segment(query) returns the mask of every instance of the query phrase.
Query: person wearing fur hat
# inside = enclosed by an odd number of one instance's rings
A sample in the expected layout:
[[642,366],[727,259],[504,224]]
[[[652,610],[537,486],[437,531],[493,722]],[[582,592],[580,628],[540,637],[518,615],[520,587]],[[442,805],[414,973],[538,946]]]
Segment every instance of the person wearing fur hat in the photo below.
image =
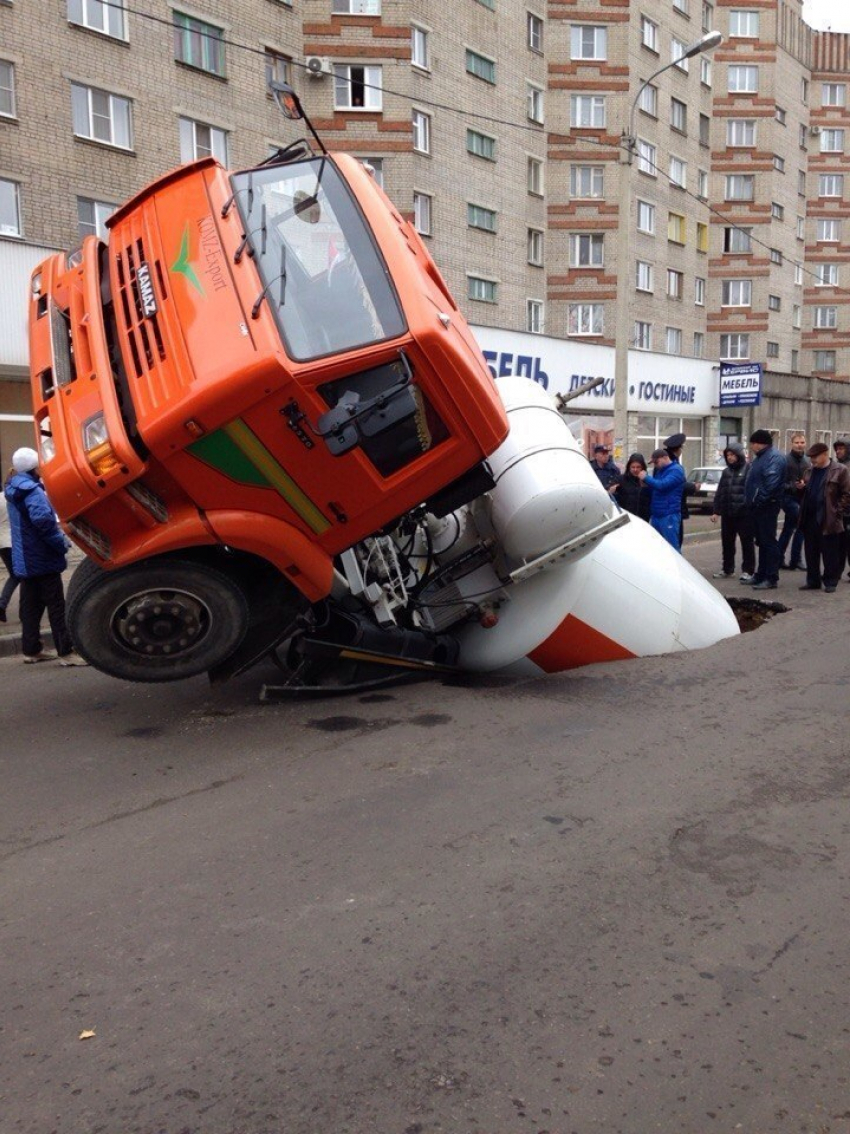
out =
[[800,511],[800,526],[803,531],[807,566],[807,580],[800,590],[823,590],[828,593],[834,592],[843,570],[842,547],[845,519],[850,513],[850,468],[830,458],[828,446],[817,442],[807,450],[812,466],[804,475],[805,486]]
[[650,489],[642,483],[639,475],[641,471],[647,472],[647,462],[639,451],[629,456],[625,472],[611,491],[620,507],[625,511],[638,516],[648,522],[650,518],[650,504],[651,496]]
[[[62,575],[67,565],[66,552],[70,545],[61,531],[38,474],[38,455],[32,448],[20,448],[12,455],[12,467],[4,489],[11,531],[13,573],[22,581],[19,606],[22,631],[22,649],[25,664],[54,660],[57,654],[61,665],[87,665],[75,652],[65,621],[65,604]],[[46,609],[57,653],[44,651],[40,632],[41,620]]]
[[758,549],[758,563],[750,585],[759,590],[774,589],[778,584],[781,558],[777,533],[777,526],[786,477],[786,461],[784,455],[774,448],[772,436],[767,430],[759,429],[750,436],[750,446],[754,456],[745,485],[745,498],[753,524],[753,532]]

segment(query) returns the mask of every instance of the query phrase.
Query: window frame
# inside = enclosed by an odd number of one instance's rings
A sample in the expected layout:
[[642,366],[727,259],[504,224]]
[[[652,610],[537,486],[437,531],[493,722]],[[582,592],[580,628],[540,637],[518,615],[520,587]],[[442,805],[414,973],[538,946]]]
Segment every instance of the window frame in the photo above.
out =
[[[498,281],[487,277],[477,275],[473,273],[467,273],[467,297],[470,301],[494,304],[498,304]],[[477,290],[481,290],[483,294],[477,295],[473,293]],[[478,284],[485,285],[480,289],[476,289]]]
[[[472,156],[488,162],[495,163],[497,160],[496,154],[497,150],[497,138],[486,134],[473,128],[467,127],[466,134],[466,152]],[[472,139],[480,139],[492,143],[492,154],[481,153],[469,146]]]
[[432,115],[415,107],[411,111],[411,138],[413,152],[422,155],[431,156],[432,127]]
[[2,85],[2,79],[0,79],[0,93],[8,91],[9,109],[5,111],[0,105],[0,117],[11,119],[17,119],[17,105],[16,84],[15,63],[11,60],[0,58],[0,72],[4,67],[8,67],[8,85]]
[[[607,38],[608,30],[607,25],[597,24],[570,24],[570,60],[575,61],[607,61]],[[592,32],[592,40],[590,44],[591,54],[586,54],[585,33]],[[601,48],[602,54],[598,53]]]
[[[103,145],[124,152],[133,152],[134,147],[133,114],[133,100],[122,95],[118,95],[106,89],[72,81],[71,85],[72,97],[72,124],[74,137],[99,145]],[[126,111],[127,144],[116,141],[115,110],[117,104],[122,104]],[[87,122],[89,133],[81,133],[78,129],[78,114],[79,104],[75,105],[75,91],[85,92]],[[93,95],[104,95],[109,101],[109,115],[95,114],[93,106]],[[94,131],[95,118],[108,120],[110,127],[110,136],[108,140],[97,136]]]
[[[377,64],[334,62],[333,67],[333,111],[358,114],[383,112],[383,65]],[[352,99],[356,86],[362,87],[363,104],[359,106],[353,104]],[[364,72],[362,79],[356,81],[351,73],[356,70]],[[348,102],[343,104],[339,98],[341,91],[347,92]],[[374,101],[376,105],[369,105],[369,99]],[[377,72],[378,83],[374,82],[375,76]]]
[[497,83],[496,61],[480,52],[470,48],[465,48],[465,73],[494,87]]
[[543,267],[545,260],[545,238],[543,229],[527,227],[527,264],[537,267]]
[[[101,0],[68,0],[66,7],[68,23],[72,25],[121,42],[127,42],[129,34],[129,22],[127,18],[126,0],[113,0],[107,5]],[[101,12],[104,26],[99,28],[91,19],[90,8]],[[110,30],[108,26],[112,19],[120,20],[121,30],[117,32]]]
[[13,206],[15,218],[15,226],[0,223],[0,237],[18,239],[24,237],[21,198],[21,188],[20,183],[11,178],[0,177],[0,187],[7,186],[11,187],[11,195],[10,199]]
[[[497,230],[497,220],[498,214],[497,210],[467,200],[467,227],[492,234],[496,234]],[[480,223],[483,219],[492,220],[492,224]]]
[[526,40],[527,48],[535,53],[542,54],[544,49],[544,21],[542,17],[528,10],[526,12],[527,19],[526,22]]
[[[178,8],[172,8],[174,48],[174,57],[176,62],[197,71],[222,79],[226,78],[225,28],[190,14]],[[200,47],[200,56],[196,57],[196,47]],[[195,37],[199,38],[199,43],[195,44]]]
[[416,231],[419,235],[429,237],[433,235],[433,195],[414,189],[413,194],[413,224]]
[[[589,301],[569,302],[567,313],[567,337],[599,337],[604,335],[604,303]],[[576,325],[578,329],[572,330],[574,312],[576,317]],[[589,325],[589,329],[582,329],[584,325]],[[598,329],[596,325],[598,315]]]
[[[538,299],[526,298],[526,332],[533,334],[545,334],[545,301]],[[536,314],[536,319],[531,317],[534,311]],[[536,322],[537,326],[531,325]]]
[[[430,72],[430,34],[428,29],[416,23],[411,23],[411,66],[423,71]],[[421,45],[424,61],[418,57],[417,45]]]
[[[178,120],[178,127],[181,159],[182,163],[197,160],[201,157],[213,156],[227,168],[229,146],[228,131],[211,123],[191,118],[186,115],[179,115]],[[198,127],[209,131],[210,145],[201,147],[209,153],[198,153]],[[186,144],[191,141],[191,156],[184,157]],[[187,127],[191,127],[191,140],[188,136]]]
[[[755,64],[728,64],[727,79],[727,94],[757,94],[759,90],[759,66]],[[732,86],[732,77],[734,72],[737,81],[738,77],[755,77],[755,86]]]

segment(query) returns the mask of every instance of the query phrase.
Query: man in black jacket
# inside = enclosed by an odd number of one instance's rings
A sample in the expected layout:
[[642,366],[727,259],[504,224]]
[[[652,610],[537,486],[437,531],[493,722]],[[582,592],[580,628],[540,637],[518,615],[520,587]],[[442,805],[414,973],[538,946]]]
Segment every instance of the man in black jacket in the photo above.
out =
[[[779,540],[779,547],[782,561],[781,568],[791,570],[802,569],[801,556],[803,545],[803,531],[798,525],[803,486],[804,472],[811,467],[811,462],[805,453],[806,439],[804,432],[794,432],[791,438],[791,447],[786,456],[786,478],[782,506],[785,518]],[[790,542],[790,557],[786,563],[786,553]]]
[[611,457],[609,448],[605,445],[600,443],[595,446],[591,466],[605,489],[609,492],[618,482],[622,473]]
[[733,441],[725,449],[723,455],[727,466],[722,473],[716,492],[713,505],[712,523],[716,523],[719,515],[721,521],[722,571],[714,573],[713,578],[732,577],[735,571],[735,552],[736,538],[741,540],[742,569],[741,582],[750,583],[755,570],[755,549],[751,518],[745,502],[745,483],[749,469],[743,446]]

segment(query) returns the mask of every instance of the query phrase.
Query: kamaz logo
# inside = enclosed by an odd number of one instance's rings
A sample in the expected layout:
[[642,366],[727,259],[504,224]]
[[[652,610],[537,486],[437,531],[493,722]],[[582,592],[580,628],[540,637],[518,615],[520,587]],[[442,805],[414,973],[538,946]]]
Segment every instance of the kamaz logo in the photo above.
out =
[[144,261],[137,268],[136,277],[143,313],[146,318],[150,318],[156,315],[158,309],[148,266]]

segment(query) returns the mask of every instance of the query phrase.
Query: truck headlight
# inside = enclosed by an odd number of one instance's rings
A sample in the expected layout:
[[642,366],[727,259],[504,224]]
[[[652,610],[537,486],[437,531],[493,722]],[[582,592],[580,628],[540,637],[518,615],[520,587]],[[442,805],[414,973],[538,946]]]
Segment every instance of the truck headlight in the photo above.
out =
[[41,295],[42,287],[42,275],[41,271],[36,271],[31,278],[31,291],[33,298],[37,298]]
[[49,417],[45,417],[40,424],[38,443],[41,464],[46,464],[54,458],[56,454],[55,444],[52,435]]
[[70,269],[75,267],[82,263],[83,255],[83,251],[82,244],[66,255],[66,267]]
[[83,446],[88,462],[95,473],[101,476],[118,466],[119,462],[111,446],[105,419],[103,413],[98,413],[87,420],[83,425],[82,430]]

